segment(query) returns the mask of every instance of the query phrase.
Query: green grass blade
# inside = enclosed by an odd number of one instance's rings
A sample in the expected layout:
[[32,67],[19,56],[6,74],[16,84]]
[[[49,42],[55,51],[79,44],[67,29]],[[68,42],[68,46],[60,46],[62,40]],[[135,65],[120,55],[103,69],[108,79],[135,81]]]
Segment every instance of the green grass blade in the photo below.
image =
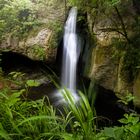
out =
[[20,122],[17,126],[19,126],[23,125],[23,124],[28,122],[31,121],[36,121],[40,119],[40,120],[44,119],[42,120],[46,119],[55,120],[57,119],[57,117],[47,116],[34,116],[29,118],[28,118]]

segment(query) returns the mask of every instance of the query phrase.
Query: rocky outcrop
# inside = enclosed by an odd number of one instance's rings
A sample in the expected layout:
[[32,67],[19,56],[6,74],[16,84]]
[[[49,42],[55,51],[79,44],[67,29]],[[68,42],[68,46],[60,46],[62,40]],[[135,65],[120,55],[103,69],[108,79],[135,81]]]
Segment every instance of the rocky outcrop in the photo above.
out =
[[6,41],[2,42],[1,47],[1,49],[2,51],[7,50],[23,54],[27,56],[32,59],[36,60],[40,60],[45,59],[47,58],[49,62],[50,59],[48,55],[49,53],[48,48],[50,48],[51,48],[52,49],[51,50],[49,50],[53,52],[51,57],[55,58],[56,52],[56,48],[52,48],[51,47],[50,44],[50,43],[52,36],[52,31],[46,28],[45,28],[43,29],[39,31],[38,31],[37,35],[35,35],[31,37],[29,37],[25,40],[20,40],[17,38],[10,36],[9,37]]
[[64,2],[54,1],[56,0],[52,0],[39,7],[37,16],[40,23],[40,26],[37,26],[32,29],[25,38],[19,39],[19,37],[13,35],[13,33],[9,33],[9,35],[7,35],[7,38],[1,42],[0,47],[0,51],[11,51],[23,54],[27,56],[32,59],[37,60],[45,60],[51,62],[55,60],[57,49],[57,44],[60,34],[60,33],[63,29],[63,26],[65,18],[65,6]]
[[[126,95],[128,91],[132,93],[136,96],[136,102],[134,103],[140,106],[140,90],[138,85],[140,84],[140,77],[136,74],[132,77],[133,73],[134,69],[132,71],[132,67],[135,67],[135,64],[131,63],[129,65],[128,60],[131,61],[131,55],[130,56],[128,55],[129,51],[128,52],[129,47],[125,47],[125,45],[131,46],[131,48],[135,48],[131,51],[135,50],[136,46],[138,47],[138,42],[136,45],[133,41],[133,40],[136,36],[140,35],[137,30],[136,20],[138,16],[137,11],[134,6],[134,3],[131,1],[124,1],[115,7],[112,7],[110,10],[102,8],[102,11],[98,11],[98,13],[94,8],[93,12],[88,14],[88,21],[90,33],[93,35],[94,44],[90,45],[93,46],[91,50],[91,58],[88,59],[87,62],[90,66],[89,65],[89,70],[86,72],[87,76],[91,79],[95,78],[99,85],[107,89],[114,91],[118,97],[122,97]],[[135,52],[136,56],[137,58],[139,56]],[[138,70],[135,69],[137,72]],[[134,58],[133,56],[132,59]],[[125,66],[128,65],[130,66]]]

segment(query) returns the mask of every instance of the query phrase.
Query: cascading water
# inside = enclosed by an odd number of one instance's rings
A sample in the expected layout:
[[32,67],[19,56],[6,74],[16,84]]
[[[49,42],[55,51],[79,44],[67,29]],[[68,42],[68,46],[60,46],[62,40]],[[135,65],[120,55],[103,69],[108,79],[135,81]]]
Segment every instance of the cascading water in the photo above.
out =
[[77,63],[79,55],[80,49],[78,49],[76,29],[77,10],[77,8],[75,7],[73,7],[70,11],[67,21],[66,21],[64,34],[63,41],[63,56],[62,65],[61,82],[61,88],[60,92],[57,92],[56,96],[58,97],[59,101],[58,101],[54,104],[58,105],[65,101],[62,95],[62,93],[65,93],[64,88],[67,88],[71,93],[74,98],[75,101],[78,101],[79,98],[77,94],[76,93],[76,77]]
[[69,89],[70,91],[75,92],[76,92],[76,72],[77,64],[78,54],[77,43],[76,26],[77,10],[75,7],[71,9],[67,20],[65,26],[64,39],[63,37],[64,42],[63,47],[63,55],[62,72],[62,87],[65,87]]

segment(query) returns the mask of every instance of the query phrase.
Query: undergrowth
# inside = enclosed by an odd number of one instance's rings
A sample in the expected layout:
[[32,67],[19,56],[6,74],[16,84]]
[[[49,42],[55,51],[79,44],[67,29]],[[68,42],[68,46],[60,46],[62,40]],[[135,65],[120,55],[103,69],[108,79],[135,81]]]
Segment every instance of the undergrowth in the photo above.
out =
[[79,99],[76,103],[73,96],[68,89],[63,90],[62,94],[66,102],[62,105],[64,110],[60,110],[56,107],[53,107],[50,103],[48,98],[45,96],[41,99],[35,101],[29,100],[25,96],[28,91],[28,87],[37,86],[39,85],[33,80],[28,80],[25,84],[26,89],[14,90],[9,89],[11,88],[6,87],[0,90],[0,140],[138,140],[140,136],[140,122],[138,114],[124,114],[124,118],[120,119],[119,121],[122,125],[120,126],[106,127],[102,130],[98,130],[97,126],[96,121],[97,116],[93,105],[94,104],[90,105],[88,100],[88,96],[79,91]]

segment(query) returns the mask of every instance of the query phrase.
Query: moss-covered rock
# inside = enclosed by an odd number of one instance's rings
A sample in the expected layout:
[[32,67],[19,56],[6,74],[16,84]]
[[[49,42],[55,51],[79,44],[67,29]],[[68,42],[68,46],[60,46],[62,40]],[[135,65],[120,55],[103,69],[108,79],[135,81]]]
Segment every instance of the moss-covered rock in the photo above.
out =
[[94,40],[96,40],[92,46],[97,46],[91,49],[92,51],[92,56],[86,62],[91,64],[88,73],[87,71],[87,76],[92,79],[96,79],[100,85],[107,89],[114,91],[119,98],[126,95],[127,91],[131,92],[139,99],[135,103],[140,106],[140,96],[139,92],[140,90],[138,85],[140,84],[139,82],[140,76],[137,75],[137,66],[140,66],[139,55],[140,50],[139,48],[138,37],[140,36],[139,27],[139,15],[135,6],[134,5],[134,1],[129,0],[121,1],[119,4],[111,7],[106,7],[102,4],[99,4],[93,8],[90,7],[91,11],[89,11],[87,20],[88,20],[90,34],[94,36]]
[[[38,3],[38,6],[36,6],[36,16],[38,23],[37,25],[33,25],[31,26],[29,31],[24,33],[24,37],[23,34],[21,34],[15,35],[12,31],[11,33],[7,33],[6,37],[0,44],[0,51],[11,51],[20,53],[25,55],[29,57],[30,58],[37,60],[41,60],[43,59],[47,61],[51,61],[55,59],[56,55],[56,52],[59,41],[62,37],[63,26],[65,18],[65,4],[66,3],[55,0],[51,0],[44,3],[42,2]],[[35,3],[36,5],[36,1],[31,3]]]

